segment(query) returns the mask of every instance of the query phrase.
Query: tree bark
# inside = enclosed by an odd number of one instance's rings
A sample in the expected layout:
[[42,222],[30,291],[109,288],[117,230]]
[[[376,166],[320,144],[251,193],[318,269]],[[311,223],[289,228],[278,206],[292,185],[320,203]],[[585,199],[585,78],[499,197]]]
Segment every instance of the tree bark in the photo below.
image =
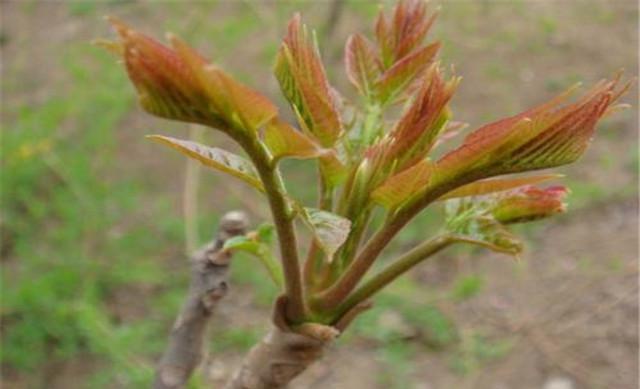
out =
[[234,236],[244,234],[248,224],[246,216],[240,212],[229,212],[223,216],[219,224],[219,230],[216,238],[202,249],[193,255],[192,260],[191,278],[188,297],[184,303],[172,329],[167,347],[159,363],[154,384],[154,389],[167,389],[184,388],[189,378],[202,359],[203,353],[203,342],[212,313],[219,300],[226,295],[228,287],[227,281],[229,265],[231,257],[230,253],[223,251],[222,248],[226,240]]
[[321,358],[327,342],[313,337],[291,332],[285,332],[275,326],[260,342],[252,348],[238,371],[227,385],[225,389],[268,389],[285,388],[288,383],[304,371],[314,362]]
[[277,389],[286,388],[291,381],[303,372],[312,364],[322,358],[324,352],[331,343],[352,321],[355,317],[371,306],[368,302],[357,305],[332,326],[315,323],[305,323],[291,328],[284,320],[286,309],[286,297],[282,296],[276,300],[273,318],[274,326],[264,338],[249,351],[241,366],[224,389]]

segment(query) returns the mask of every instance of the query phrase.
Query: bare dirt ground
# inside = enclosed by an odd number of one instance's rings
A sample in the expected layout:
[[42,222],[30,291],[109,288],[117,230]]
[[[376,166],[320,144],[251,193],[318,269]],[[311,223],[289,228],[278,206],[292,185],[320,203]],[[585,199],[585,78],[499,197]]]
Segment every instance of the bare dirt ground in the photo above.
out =
[[[446,287],[460,274],[483,274],[485,287],[480,294],[464,302],[441,301],[441,309],[454,319],[462,333],[481,330],[486,336],[509,340],[509,350],[467,374],[456,373],[451,367],[452,350],[429,351],[412,333],[419,330],[406,323],[407,343],[418,345],[411,361],[413,368],[400,387],[423,389],[467,388],[472,389],[579,389],[633,389],[638,387],[638,211],[637,190],[638,110],[636,85],[625,99],[633,108],[605,123],[592,148],[579,165],[564,170],[574,188],[577,209],[530,232],[528,239],[529,250],[520,262],[481,252],[441,255],[437,260],[418,269],[410,276],[418,281]],[[457,119],[477,124],[514,112],[551,96],[580,78],[589,84],[624,67],[630,76],[638,73],[638,4],[634,1],[529,1],[512,2],[492,1],[441,1],[442,11],[434,36],[444,41],[443,63],[454,63],[464,80],[453,106]],[[41,2],[30,12],[19,1],[2,3],[4,29],[14,39],[3,51],[3,74],[14,71],[18,80],[3,80],[11,85],[20,84],[10,98],[15,104],[32,104],[52,94],[59,78],[52,55],[67,44],[105,35],[106,28],[96,16],[106,13],[121,12],[144,30],[160,34],[166,24],[186,26],[190,17],[199,22],[185,29],[194,37],[202,20],[195,11],[165,4],[137,4],[123,11],[108,5],[86,18],[71,18],[61,4]],[[380,371],[394,368],[379,359],[377,352],[385,346],[365,339],[353,339],[332,348],[327,357],[296,382],[294,388],[368,389],[389,387],[380,381]],[[182,159],[152,152],[139,138],[152,127],[157,133],[172,126],[143,118],[137,109],[122,122],[132,131],[119,133],[123,156],[137,155],[118,171],[125,175],[140,176],[156,191],[168,192],[176,205],[180,203],[181,181],[165,178],[182,175]],[[248,2],[256,17],[282,24],[275,29],[251,34],[245,43],[229,49],[222,60],[229,69],[261,79],[268,79],[268,64],[259,61],[265,42],[279,39],[285,19],[275,11],[272,2]],[[244,323],[264,323],[269,310],[254,303],[255,294],[249,286],[235,287],[215,322],[216,330]],[[218,200],[232,192],[234,198],[203,203],[203,212],[219,212],[221,208],[246,206],[257,220],[266,210],[257,204],[257,197],[234,182],[221,189],[218,180],[204,179],[202,190]],[[78,378],[100,369],[100,362],[84,355],[67,362],[52,362],[42,374],[48,374],[51,389],[77,387]],[[204,374],[212,385],[220,384],[243,355],[236,352],[209,355]],[[338,41],[354,30],[369,31],[362,15],[355,11],[358,1],[347,7],[334,35]],[[327,61],[337,85],[346,88],[340,61],[341,49],[338,45],[326,50]],[[298,8],[312,19],[322,20],[326,5],[302,1]],[[216,19],[239,17],[233,2],[224,2],[207,16]],[[141,317],[145,307],[131,306],[117,314]],[[278,88],[271,77],[260,88],[274,96]],[[23,388],[24,377],[12,377],[6,387]],[[141,298],[154,291],[137,291]],[[212,45],[201,37],[205,49]],[[562,381],[565,386],[548,386]]]

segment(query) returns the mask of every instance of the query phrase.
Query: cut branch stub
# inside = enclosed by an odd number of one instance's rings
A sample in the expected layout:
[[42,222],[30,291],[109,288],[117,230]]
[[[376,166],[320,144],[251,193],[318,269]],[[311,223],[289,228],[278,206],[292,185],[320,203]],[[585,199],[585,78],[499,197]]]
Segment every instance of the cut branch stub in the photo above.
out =
[[211,242],[193,256],[189,293],[171,331],[168,344],[159,363],[154,384],[154,389],[167,389],[184,388],[189,378],[202,359],[205,334],[211,314],[217,303],[226,294],[228,289],[227,279],[231,253],[222,250],[225,241],[230,238],[244,233],[248,223],[246,215],[241,212],[229,212],[220,220],[218,236]]
[[307,369],[309,365],[321,358],[324,350],[325,342],[306,336],[291,332],[286,332],[274,327],[263,339],[260,343],[253,347],[245,359],[241,367],[227,385],[225,389],[270,389],[285,388],[294,378]]

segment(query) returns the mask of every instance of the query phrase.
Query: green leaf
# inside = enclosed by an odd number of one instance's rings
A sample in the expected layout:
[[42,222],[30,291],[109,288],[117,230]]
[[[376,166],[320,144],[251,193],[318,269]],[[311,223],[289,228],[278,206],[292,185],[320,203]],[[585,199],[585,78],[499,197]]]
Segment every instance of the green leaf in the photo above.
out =
[[316,241],[330,259],[332,258],[335,253],[345,242],[350,232],[351,226],[351,221],[333,213],[317,209],[307,207],[300,209],[300,213],[305,223],[311,230]]
[[161,135],[149,135],[148,138],[173,148],[186,155],[199,161],[205,165],[214,169],[227,173],[244,181],[259,190],[265,192],[263,186],[253,165],[247,160],[237,155],[222,149],[206,146],[193,141],[183,140]]
[[262,242],[267,244],[272,242],[275,232],[275,227],[273,224],[269,223],[261,223],[256,230],[257,239]]
[[454,241],[469,243],[484,247],[496,252],[508,254],[517,257],[523,251],[523,245],[519,238],[511,233],[501,224],[491,218],[480,218],[470,220],[467,226],[467,234],[457,234],[453,236]]
[[371,95],[374,89],[375,80],[380,76],[380,68],[377,56],[370,42],[365,37],[360,34],[352,34],[348,40],[345,49],[345,60],[346,72],[350,82],[357,88],[362,95],[367,96]]
[[390,68],[382,74],[377,83],[381,102],[386,103],[392,102],[397,98],[428,68],[440,47],[440,43],[433,43],[418,50],[413,53],[408,55],[396,63]]
[[423,158],[429,153],[439,136],[444,132],[452,114],[447,106],[460,80],[459,76],[445,80],[437,64],[432,64],[420,80],[420,86],[407,110],[405,110],[390,134],[391,142],[388,148],[388,160],[397,159],[401,165],[407,161],[413,161],[417,158]]
[[452,239],[458,242],[468,243],[484,247],[496,252],[508,254],[517,257],[523,250],[523,243],[503,225],[494,219],[483,205],[462,199],[454,199],[447,201],[445,208],[447,217],[446,229],[452,234]]
[[[235,236],[226,241],[223,247],[224,250],[244,251],[257,257],[261,262],[274,282],[278,287],[282,287],[284,283],[281,269],[277,261],[273,255],[270,246],[265,242],[252,239],[246,236]],[[263,235],[267,230],[264,226],[262,233]],[[258,237],[260,237],[261,233],[262,232],[258,231]]]
[[348,172],[346,166],[342,163],[334,151],[330,153],[319,156],[320,171],[326,182],[329,188],[334,188],[341,184],[347,176]]

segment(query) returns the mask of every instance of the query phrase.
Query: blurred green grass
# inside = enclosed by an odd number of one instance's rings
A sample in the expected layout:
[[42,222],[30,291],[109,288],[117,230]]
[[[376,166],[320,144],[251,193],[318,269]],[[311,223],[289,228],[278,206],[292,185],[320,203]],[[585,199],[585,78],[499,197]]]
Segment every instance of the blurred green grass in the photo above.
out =
[[[132,94],[117,94],[114,90],[126,90],[128,81],[109,55],[83,44],[66,47],[61,63],[71,82],[65,91],[36,106],[17,107],[5,113],[15,118],[11,130],[3,132],[3,163],[6,174],[2,174],[2,228],[15,259],[3,273],[3,343],[2,362],[18,370],[32,371],[52,359],[69,359],[83,353],[99,355],[112,366],[113,372],[124,371],[127,385],[138,386],[150,379],[152,370],[148,363],[134,363],[146,355],[157,353],[164,342],[155,335],[162,331],[162,323],[143,317],[122,324],[109,306],[116,295],[134,287],[138,289],[170,288],[172,282],[155,259],[171,253],[177,255],[174,246],[157,242],[181,241],[180,221],[164,207],[152,204],[158,199],[149,199],[147,190],[133,179],[113,181],[117,144],[114,130],[132,107]],[[132,223],[142,204],[151,207],[155,222]],[[95,87],[95,74],[100,74],[101,82],[115,89]]]

